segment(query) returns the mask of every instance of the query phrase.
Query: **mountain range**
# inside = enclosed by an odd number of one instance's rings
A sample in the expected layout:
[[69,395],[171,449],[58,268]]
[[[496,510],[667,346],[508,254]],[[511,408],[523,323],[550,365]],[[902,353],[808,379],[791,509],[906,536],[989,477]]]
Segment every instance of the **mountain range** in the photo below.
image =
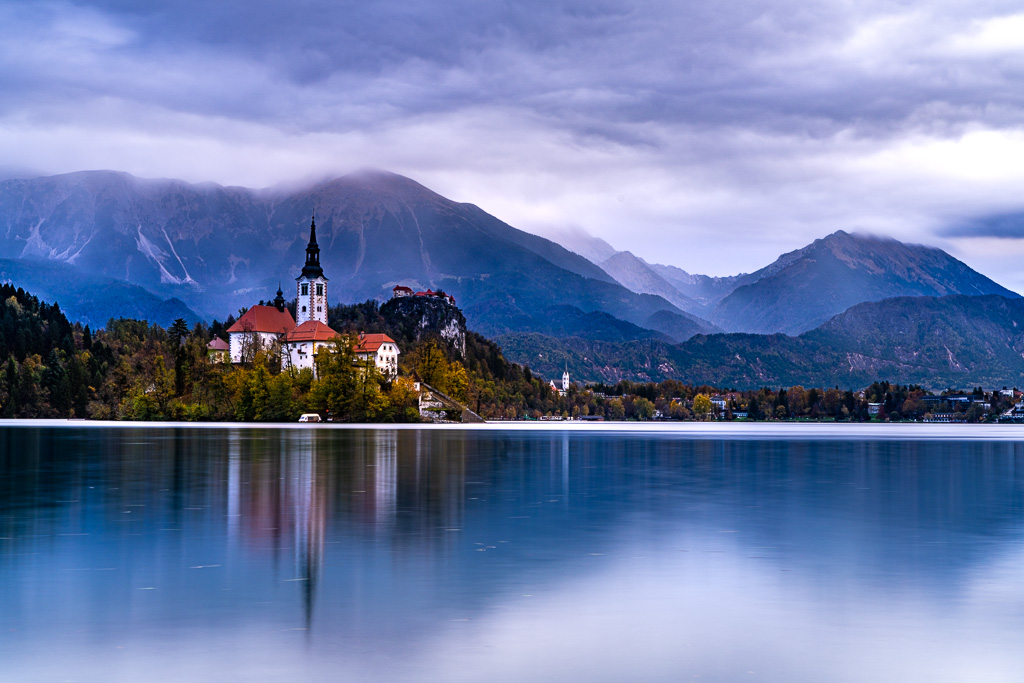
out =
[[496,339],[511,359],[526,364],[543,376],[557,376],[565,367],[577,379],[610,383],[623,379],[638,381],[684,380],[689,383],[743,389],[799,385],[820,387],[861,388],[880,378],[921,385],[930,389],[981,385],[1024,387],[1024,299],[991,295],[974,297],[957,295],[942,297],[901,297],[859,304],[815,329],[795,337],[782,334],[763,335],[743,333],[699,335],[679,345],[653,340],[623,343],[576,339],[568,340],[534,334],[505,335]]
[[315,215],[323,265],[333,300],[387,299],[394,284],[443,290],[456,296],[472,328],[489,335],[522,330],[600,338],[622,337],[622,323],[630,323],[629,334],[664,338],[666,334],[650,327],[654,314],[670,312],[673,334],[687,321],[686,335],[715,330],[714,326],[681,310],[661,297],[632,292],[591,262],[553,242],[513,228],[472,205],[453,202],[404,177],[380,171],[363,171],[301,189],[251,189],[169,180],[144,180],[119,172],[100,171],[0,182],[0,258],[58,261],[90,275],[116,279],[145,288],[161,300],[175,297],[205,317],[222,319],[239,308],[273,296],[279,284],[290,294],[303,262],[311,216]]
[[[472,330],[503,339],[511,356],[544,372],[549,354],[563,354],[586,379],[681,377],[730,379],[736,384],[790,380],[787,368],[814,378],[860,377],[856,373],[888,370],[913,376],[945,377],[946,368],[931,357],[942,349],[924,344],[917,362],[886,354],[871,344],[912,313],[959,321],[958,334],[966,339],[976,313],[978,329],[997,331],[1011,340],[989,350],[1000,371],[1013,376],[1013,333],[990,315],[995,308],[987,296],[1012,303],[1018,296],[939,249],[839,231],[783,256],[756,272],[721,278],[691,273],[672,265],[650,263],[579,231],[556,236],[563,244],[518,230],[471,204],[454,202],[405,177],[381,171],[363,171],[302,187],[254,189],[166,179],[142,179],[115,171],[87,171],[56,176],[0,181],[0,280],[14,282],[47,300],[56,300],[70,317],[97,325],[116,315],[145,318],[164,324],[172,317],[221,319],[261,299],[271,300],[279,284],[290,298],[314,216],[332,303],[388,298],[394,284],[454,294]],[[858,353],[868,359],[846,372],[818,372],[809,358],[826,359],[840,368]],[[971,352],[960,365],[975,373],[984,371],[984,354]],[[856,333],[868,319],[875,321],[870,335]],[[911,349],[917,341],[900,338],[897,348]],[[892,303],[919,296],[918,305]]]
[[661,296],[683,310],[709,321],[724,331],[768,334],[780,332],[795,335],[812,329],[858,303],[902,296],[929,296],[997,294],[1013,298],[1018,295],[977,272],[940,249],[921,245],[906,244],[890,238],[847,233],[840,230],[798,250],[782,255],[773,263],[751,274],[714,278],[703,275],[692,275],[676,267],[648,263],[627,251],[618,252],[600,262],[601,268],[630,290]]

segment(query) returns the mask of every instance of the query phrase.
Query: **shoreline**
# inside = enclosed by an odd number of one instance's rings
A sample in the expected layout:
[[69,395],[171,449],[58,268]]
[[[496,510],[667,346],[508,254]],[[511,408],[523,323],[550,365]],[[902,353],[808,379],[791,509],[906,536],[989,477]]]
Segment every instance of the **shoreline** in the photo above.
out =
[[857,439],[1019,441],[1024,442],[1024,424],[872,423],[857,423],[689,422],[561,422],[501,421],[462,424],[306,423],[291,423],[131,421],[104,421],[69,419],[0,419],[0,428],[122,429],[178,430],[183,429],[274,430],[323,431],[327,430],[406,431],[420,430],[476,432],[567,432],[584,434],[631,435],[675,435],[686,438],[729,439],[832,439],[848,437]]

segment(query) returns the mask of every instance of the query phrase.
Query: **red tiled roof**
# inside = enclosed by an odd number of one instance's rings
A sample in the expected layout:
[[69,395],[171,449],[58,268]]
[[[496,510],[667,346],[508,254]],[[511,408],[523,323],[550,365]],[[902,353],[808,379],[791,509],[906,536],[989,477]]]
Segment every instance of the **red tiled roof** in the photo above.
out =
[[209,350],[220,351],[226,351],[230,349],[229,344],[219,337],[215,337],[207,346]]
[[228,333],[245,332],[264,332],[282,334],[286,333],[295,328],[295,322],[288,310],[280,311],[273,306],[254,305],[248,309],[238,321],[228,329]]
[[320,321],[312,320],[305,322],[291,330],[283,339],[287,342],[327,341],[339,336],[339,333]]
[[393,291],[403,291],[412,292],[414,291],[410,288],[406,286],[396,285],[397,286],[393,287]]
[[395,344],[396,342],[386,334],[364,334],[358,340],[354,348],[355,353],[375,353],[383,343],[390,343]]

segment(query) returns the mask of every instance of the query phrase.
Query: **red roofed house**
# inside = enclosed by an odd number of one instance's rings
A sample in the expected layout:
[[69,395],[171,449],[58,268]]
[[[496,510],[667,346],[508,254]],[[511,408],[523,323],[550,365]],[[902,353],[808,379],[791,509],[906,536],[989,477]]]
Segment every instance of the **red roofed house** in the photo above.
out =
[[394,378],[397,374],[397,363],[400,352],[396,342],[385,334],[360,334],[354,349],[357,358],[364,360],[373,360],[377,368],[388,377]]
[[285,335],[283,340],[285,357],[292,367],[300,369],[309,368],[316,374],[315,356],[322,351],[330,352],[333,347],[333,340],[340,334],[319,320],[309,320],[296,327]]
[[397,285],[393,288],[393,298],[409,297],[410,296],[417,297],[438,298],[452,305],[456,304],[455,298],[451,295],[440,291],[433,291],[431,288],[424,291],[415,291],[407,286]]
[[214,363],[219,363],[228,362],[230,348],[228,343],[219,337],[215,337],[207,346],[208,359]]
[[286,309],[282,293],[280,289],[274,306],[256,305],[252,306],[228,330],[230,342],[230,357],[232,363],[250,362],[258,349],[267,348],[296,327],[290,312]]

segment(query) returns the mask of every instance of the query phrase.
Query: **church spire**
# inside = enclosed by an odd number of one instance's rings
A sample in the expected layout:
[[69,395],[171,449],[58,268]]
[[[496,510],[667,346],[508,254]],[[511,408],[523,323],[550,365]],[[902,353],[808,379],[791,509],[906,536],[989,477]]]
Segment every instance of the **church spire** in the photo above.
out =
[[311,279],[323,276],[323,272],[320,262],[320,250],[316,238],[315,216],[311,219],[310,236],[308,244],[306,248],[306,259],[305,264],[302,270],[302,275]]
[[275,306],[278,310],[283,312],[286,304],[285,300],[283,296],[283,292],[279,282],[279,287],[277,291],[277,295],[273,302]]

